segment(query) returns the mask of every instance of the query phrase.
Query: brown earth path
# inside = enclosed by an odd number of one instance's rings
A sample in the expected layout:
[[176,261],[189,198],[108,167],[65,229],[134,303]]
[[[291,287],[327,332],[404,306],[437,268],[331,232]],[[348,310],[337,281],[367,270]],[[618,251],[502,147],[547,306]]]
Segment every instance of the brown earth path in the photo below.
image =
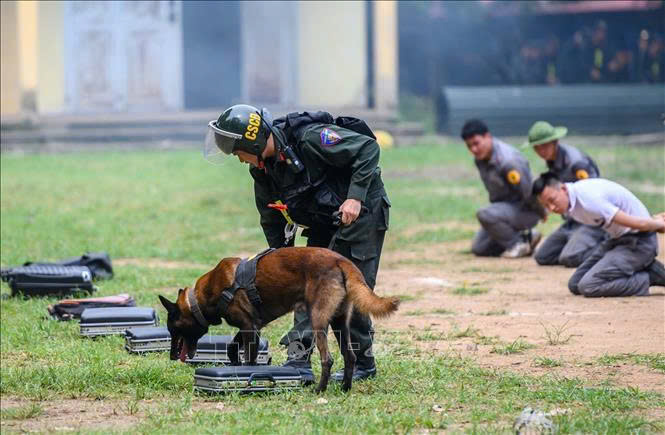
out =
[[[606,355],[665,353],[665,287],[651,287],[649,297],[607,298],[586,298],[570,294],[566,284],[573,270],[558,266],[548,267],[538,266],[532,258],[515,259],[477,258],[470,253],[468,240],[424,247],[417,252],[385,252],[375,289],[378,294],[406,296],[397,315],[376,322],[378,351],[380,357],[380,335],[401,331],[425,350],[436,353],[447,352],[470,357],[482,366],[490,368],[508,368],[533,374],[550,373],[587,378],[591,381],[611,381],[615,384],[665,392],[665,373],[624,359],[613,364],[599,364],[598,359]],[[518,353],[503,355],[491,352],[518,339],[536,346]],[[544,357],[560,362],[560,367],[540,367],[536,359]],[[660,237],[660,261],[665,260],[665,238]],[[478,289],[487,293],[471,295],[454,294],[462,291]]]

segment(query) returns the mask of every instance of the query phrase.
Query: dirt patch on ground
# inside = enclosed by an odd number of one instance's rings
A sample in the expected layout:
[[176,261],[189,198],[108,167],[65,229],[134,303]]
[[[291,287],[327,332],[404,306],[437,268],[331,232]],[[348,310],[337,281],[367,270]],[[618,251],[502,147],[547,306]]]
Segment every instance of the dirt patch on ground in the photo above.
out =
[[[1,403],[3,417],[1,425],[3,433],[12,432],[76,431],[90,429],[102,430],[105,428],[122,429],[138,423],[145,415],[145,404],[135,409],[125,401],[93,400],[58,400],[38,402],[3,397]],[[20,416],[21,411],[33,408],[30,416]],[[3,418],[13,411],[13,412],[20,415],[16,418]]]
[[[608,298],[591,299],[572,295],[567,288],[567,282],[574,269],[538,266],[532,258],[511,260],[496,258],[478,258],[469,253],[470,241],[462,241],[429,246],[417,252],[386,252],[383,257],[376,288],[377,293],[403,296],[404,301],[397,315],[377,322],[378,331],[401,331],[423,350],[437,353],[448,352],[470,357],[482,366],[490,368],[505,368],[537,375],[547,373],[587,379],[592,383],[607,382],[618,385],[665,392],[665,374],[627,358],[613,363],[598,361],[605,355],[630,354],[661,354],[665,352],[665,288],[652,286],[650,297]],[[665,260],[665,240],[660,237],[660,260]]]
[[[100,430],[109,429],[118,430],[127,429],[132,426],[139,423],[151,412],[159,409],[164,403],[159,400],[142,400],[138,401],[116,400],[95,400],[89,399],[40,401],[31,401],[19,398],[3,397],[0,403],[3,414],[3,418],[0,426],[2,433],[13,432],[42,432]],[[222,402],[201,400],[192,402],[191,412],[216,409],[221,412],[227,412],[231,409],[224,406]],[[30,410],[30,416],[25,414]]]

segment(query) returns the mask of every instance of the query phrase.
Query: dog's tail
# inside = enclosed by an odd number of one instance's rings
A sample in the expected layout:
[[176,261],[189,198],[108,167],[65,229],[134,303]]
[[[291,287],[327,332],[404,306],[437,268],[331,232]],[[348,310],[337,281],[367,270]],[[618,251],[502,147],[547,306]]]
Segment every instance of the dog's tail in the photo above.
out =
[[398,309],[400,301],[397,297],[379,297],[368,287],[361,272],[354,264],[349,261],[343,261],[338,264],[344,275],[346,288],[351,301],[356,309],[363,314],[370,314],[376,317],[384,317],[390,315]]

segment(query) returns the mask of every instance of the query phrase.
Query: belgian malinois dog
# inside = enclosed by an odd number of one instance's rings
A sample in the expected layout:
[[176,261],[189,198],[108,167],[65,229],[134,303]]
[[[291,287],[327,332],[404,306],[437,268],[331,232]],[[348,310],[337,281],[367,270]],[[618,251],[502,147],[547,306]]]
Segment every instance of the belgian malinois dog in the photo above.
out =
[[[255,364],[258,352],[259,330],[273,320],[292,311],[299,304],[304,304],[310,317],[317,347],[320,353],[322,370],[317,392],[322,392],[326,390],[333,361],[329,352],[327,337],[327,329],[330,324],[342,325],[338,338],[344,361],[343,391],[351,389],[353,372],[356,358],[351,348],[349,322],[354,308],[360,313],[377,317],[388,316],[397,310],[400,299],[377,297],[366,284],[361,272],[350,260],[328,249],[304,247],[278,248],[258,260],[255,283],[261,302],[258,308],[250,302],[244,289],[238,289],[222,317],[222,292],[232,286],[240,258],[224,258],[211,270],[198,279],[193,288],[180,289],[175,303],[159,295],[160,300],[168,312],[167,326],[171,336],[171,360],[182,360],[195,355],[197,342],[208,330],[194,315],[189,298],[193,297],[207,323],[220,324],[223,320],[240,330],[233,340],[237,345],[234,353],[229,346],[229,357],[234,365],[240,364],[237,352],[238,346],[243,345],[245,364]],[[194,292],[194,296],[188,296],[188,292]]]

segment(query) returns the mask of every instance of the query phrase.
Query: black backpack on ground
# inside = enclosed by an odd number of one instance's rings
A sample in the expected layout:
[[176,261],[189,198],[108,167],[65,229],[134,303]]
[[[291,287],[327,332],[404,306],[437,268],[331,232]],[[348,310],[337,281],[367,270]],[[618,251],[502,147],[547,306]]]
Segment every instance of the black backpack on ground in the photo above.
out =
[[88,267],[92,275],[92,280],[105,279],[111,279],[113,276],[113,270],[110,257],[106,252],[90,252],[82,255],[83,256],[69,258],[55,262],[27,262],[22,265],[25,266],[83,266]]
[[2,270],[1,275],[2,281],[7,282],[12,291],[12,297],[20,294],[27,296],[63,296],[78,292],[92,293],[97,290],[92,283],[92,273],[88,267],[82,266],[38,265],[31,265]]

